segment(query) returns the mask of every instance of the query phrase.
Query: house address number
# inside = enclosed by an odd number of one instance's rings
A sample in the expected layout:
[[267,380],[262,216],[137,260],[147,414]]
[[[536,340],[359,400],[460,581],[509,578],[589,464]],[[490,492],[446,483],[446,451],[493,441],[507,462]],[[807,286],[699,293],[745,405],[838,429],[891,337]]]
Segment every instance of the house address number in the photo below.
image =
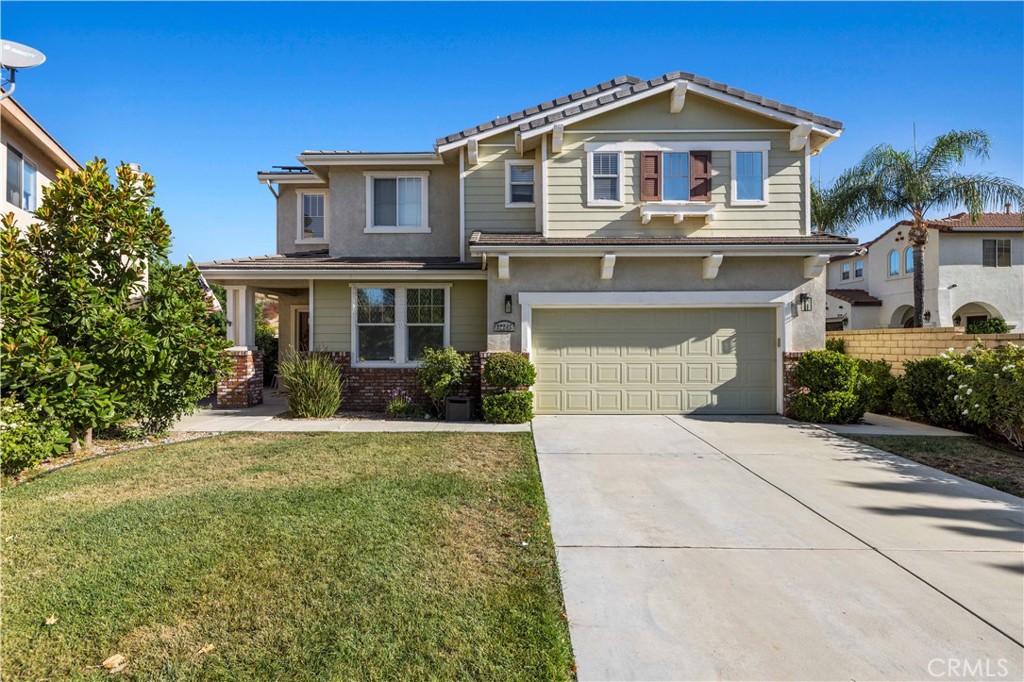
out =
[[494,323],[493,328],[494,332],[515,332],[515,323],[509,320],[499,320]]

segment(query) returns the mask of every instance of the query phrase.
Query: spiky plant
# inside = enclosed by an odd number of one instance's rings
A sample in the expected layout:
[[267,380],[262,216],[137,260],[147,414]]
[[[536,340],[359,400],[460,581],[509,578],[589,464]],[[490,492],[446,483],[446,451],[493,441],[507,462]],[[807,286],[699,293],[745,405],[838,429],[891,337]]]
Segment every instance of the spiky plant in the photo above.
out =
[[867,153],[856,171],[868,177],[868,190],[865,196],[865,215],[876,218],[904,219],[909,214],[912,224],[907,238],[913,248],[914,327],[922,327],[924,279],[923,250],[928,240],[928,221],[925,217],[930,210],[950,211],[964,205],[974,221],[987,207],[994,207],[1009,203],[1020,207],[1024,202],[1024,188],[1009,179],[986,173],[964,174],[959,169],[967,158],[988,159],[992,142],[986,132],[979,130],[954,131],[939,136],[923,149],[898,150],[887,144],[876,146]]
[[844,172],[833,181],[831,185],[823,186],[813,182],[811,186],[811,218],[815,231],[838,235],[847,235],[868,216],[867,191],[868,176],[857,167]]

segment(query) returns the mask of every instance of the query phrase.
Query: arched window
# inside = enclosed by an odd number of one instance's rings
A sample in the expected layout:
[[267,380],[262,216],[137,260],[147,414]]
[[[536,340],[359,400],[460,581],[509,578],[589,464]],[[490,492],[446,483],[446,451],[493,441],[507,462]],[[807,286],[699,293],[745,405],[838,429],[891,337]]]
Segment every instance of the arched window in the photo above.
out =
[[898,251],[894,250],[890,251],[888,259],[889,263],[889,277],[900,275],[900,259]]
[[914,272],[914,251],[913,247],[908,247],[904,253],[904,273],[910,274]]

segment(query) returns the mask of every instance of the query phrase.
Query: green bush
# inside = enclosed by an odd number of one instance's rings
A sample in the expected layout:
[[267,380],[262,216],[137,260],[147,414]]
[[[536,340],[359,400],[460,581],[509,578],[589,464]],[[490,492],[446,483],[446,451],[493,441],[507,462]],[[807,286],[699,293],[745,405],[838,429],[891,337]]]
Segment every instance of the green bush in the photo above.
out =
[[831,337],[826,339],[825,344],[825,349],[836,352],[845,354],[845,339],[838,337]]
[[866,411],[882,414],[891,413],[893,396],[896,391],[898,382],[891,372],[891,365],[883,360],[874,361],[858,359],[854,361],[860,375],[861,387],[859,393]]
[[465,384],[470,367],[470,356],[459,352],[450,346],[443,349],[426,348],[417,371],[417,375],[422,389],[431,402],[437,415],[442,417],[445,412],[445,401],[447,397],[457,394]]
[[289,410],[294,417],[305,418],[326,418],[332,416],[339,410],[341,403],[341,393],[345,385],[341,367],[328,354],[315,352],[309,353],[290,352],[283,355],[279,363],[279,371],[285,382]]
[[893,410],[915,420],[925,421],[935,425],[957,429],[963,425],[965,420],[955,400],[957,387],[961,382],[958,376],[962,373],[963,363],[954,357],[940,356],[913,361],[907,361],[904,365],[904,375],[899,379],[896,393],[893,400]]
[[1002,318],[990,318],[988,319],[974,322],[967,326],[965,332],[968,334],[1005,334],[1011,331],[1009,326]]
[[6,475],[12,475],[37,464],[46,458],[64,452],[68,447],[70,440],[65,432],[54,420],[34,418],[25,407],[14,398],[9,396],[0,399],[0,470]]
[[489,357],[483,369],[483,380],[489,386],[499,390],[506,391],[532,386],[536,380],[536,371],[534,365],[524,356],[509,352],[502,352]]
[[396,418],[414,418],[423,415],[422,408],[414,402],[410,396],[405,392],[401,390],[396,390],[391,395],[385,408],[385,412],[389,417]]
[[794,377],[801,390],[791,400],[792,413],[800,420],[823,423],[850,423],[860,419],[864,412],[864,404],[860,394],[863,389],[864,382],[853,359],[831,349],[805,352],[798,361],[794,369]]
[[529,391],[510,391],[506,392],[489,394],[483,398],[483,416],[486,421],[492,423],[524,423],[530,421],[533,417],[533,393]]
[[255,339],[256,345],[263,354],[263,379],[264,385],[272,385],[274,378],[278,371],[279,347],[279,339],[276,335],[274,329],[270,325],[264,324],[258,324],[255,333]]
[[1010,344],[993,349],[976,348],[959,357],[953,356],[953,361],[962,360],[954,399],[962,417],[969,422],[978,424],[999,434],[1018,449],[1024,449],[1024,347]]

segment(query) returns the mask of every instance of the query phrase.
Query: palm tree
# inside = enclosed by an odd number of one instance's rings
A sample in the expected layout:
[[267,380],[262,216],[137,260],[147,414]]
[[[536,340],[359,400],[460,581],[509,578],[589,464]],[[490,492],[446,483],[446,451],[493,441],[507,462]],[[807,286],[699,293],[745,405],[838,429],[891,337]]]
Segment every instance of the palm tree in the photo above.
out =
[[965,174],[956,170],[968,157],[988,159],[991,145],[989,136],[981,130],[950,131],[934,139],[931,144],[920,150],[897,150],[888,144],[876,146],[866,154],[856,172],[869,180],[863,198],[865,215],[877,218],[902,219],[909,213],[912,223],[907,237],[914,250],[914,327],[922,327],[924,279],[923,251],[928,239],[926,214],[930,209],[950,211],[964,205],[974,221],[986,207],[1014,203],[1019,207],[1024,203],[1024,188],[1010,180],[984,173]]
[[839,235],[847,235],[868,216],[868,176],[858,167],[846,171],[836,178],[831,185],[822,187],[815,183],[811,184],[811,221],[816,232]]

